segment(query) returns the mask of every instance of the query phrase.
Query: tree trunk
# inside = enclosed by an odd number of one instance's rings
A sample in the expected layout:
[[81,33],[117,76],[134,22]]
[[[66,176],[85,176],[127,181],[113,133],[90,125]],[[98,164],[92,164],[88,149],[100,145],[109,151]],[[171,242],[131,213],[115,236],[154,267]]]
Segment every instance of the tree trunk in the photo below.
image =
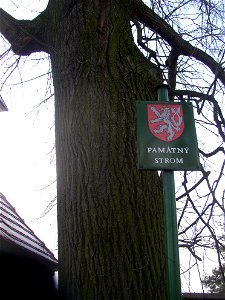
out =
[[53,27],[54,35],[51,56],[55,93],[55,114],[58,197],[59,268],[59,286],[65,299],[139,299],[166,299],[164,246],[163,239],[163,218],[162,185],[156,172],[138,170],[136,164],[136,119],[135,104],[137,100],[152,99],[154,89],[161,79],[159,71],[142,57],[132,42],[129,20],[126,16],[126,1],[115,1],[111,7],[95,7],[92,2],[79,1],[59,15],[59,8],[52,6],[52,16],[57,18]]
[[13,50],[20,55],[28,55],[34,51],[48,51],[51,57],[55,97],[55,117],[56,139],[59,252],[59,287],[65,300],[111,299],[162,300],[167,298],[165,271],[164,236],[162,185],[157,172],[138,170],[136,163],[136,101],[155,99],[155,88],[162,80],[160,71],[142,56],[133,41],[129,20],[130,0],[70,0],[58,1],[50,0],[47,9],[33,21],[17,21],[1,9],[1,30],[12,43]]

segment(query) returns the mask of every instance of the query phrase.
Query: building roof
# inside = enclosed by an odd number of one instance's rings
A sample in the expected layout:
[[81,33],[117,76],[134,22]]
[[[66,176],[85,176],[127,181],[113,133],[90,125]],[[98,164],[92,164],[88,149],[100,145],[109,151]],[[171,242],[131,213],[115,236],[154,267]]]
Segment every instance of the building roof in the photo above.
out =
[[53,271],[57,270],[57,260],[54,255],[45,245],[34,233],[25,223],[23,219],[19,216],[14,207],[9,203],[4,195],[0,192],[0,253],[5,251],[29,255],[34,257],[48,264]]
[[8,111],[8,109],[5,103],[4,102],[2,97],[1,96],[0,94],[0,112],[3,111]]

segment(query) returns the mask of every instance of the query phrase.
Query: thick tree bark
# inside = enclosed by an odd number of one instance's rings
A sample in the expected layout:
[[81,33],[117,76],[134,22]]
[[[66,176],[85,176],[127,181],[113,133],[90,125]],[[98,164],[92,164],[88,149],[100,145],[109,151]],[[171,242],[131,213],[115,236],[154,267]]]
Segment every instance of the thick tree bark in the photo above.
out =
[[135,101],[152,97],[152,91],[159,80],[156,75],[158,71],[153,68],[148,71],[143,60],[131,42],[129,27],[129,19],[125,19],[126,6],[122,3],[110,8],[111,18],[107,17],[100,32],[95,16],[101,15],[101,11],[96,11],[94,6],[89,5],[89,12],[83,5],[74,7],[67,19],[60,21],[54,46],[59,51],[51,53],[56,100],[56,126],[59,239],[59,261],[63,262],[60,266],[60,288],[65,291],[69,299],[166,299],[164,254],[163,241],[162,194],[160,181],[156,173],[138,171],[136,167],[135,123]]
[[135,107],[136,101],[153,99],[155,86],[161,82],[161,74],[157,68],[145,60],[133,43],[129,23],[129,1],[102,1],[62,1],[49,1],[48,12],[48,26],[45,30],[46,44],[51,57],[55,96],[55,117],[56,139],[59,252],[59,286],[64,298],[69,300],[82,299],[111,299],[115,300],[126,299],[144,299],[160,300],[167,299],[165,269],[163,210],[161,180],[156,172],[138,170],[136,166],[136,116]]

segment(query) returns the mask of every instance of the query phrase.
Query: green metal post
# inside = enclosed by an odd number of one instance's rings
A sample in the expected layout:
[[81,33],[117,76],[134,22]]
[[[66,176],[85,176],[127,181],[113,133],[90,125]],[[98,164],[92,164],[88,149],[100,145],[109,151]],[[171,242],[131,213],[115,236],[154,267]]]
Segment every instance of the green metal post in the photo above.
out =
[[[181,300],[181,292],[180,269],[179,256],[178,237],[176,207],[175,189],[174,172],[172,171],[163,171],[163,183],[164,205],[165,224],[166,232],[166,248],[167,264],[168,286],[168,300]],[[158,97],[158,101],[169,101],[168,91],[170,86],[163,84],[157,88]]]

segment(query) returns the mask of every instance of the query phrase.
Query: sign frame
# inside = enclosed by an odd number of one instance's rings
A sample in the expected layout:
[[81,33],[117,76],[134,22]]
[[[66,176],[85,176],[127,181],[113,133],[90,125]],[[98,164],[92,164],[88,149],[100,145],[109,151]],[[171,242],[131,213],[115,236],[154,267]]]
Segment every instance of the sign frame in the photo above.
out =
[[[199,154],[192,103],[188,102],[150,101],[138,101],[136,105],[137,111],[137,148],[138,160],[137,164],[139,169],[162,170],[175,170],[188,171],[200,170]],[[182,127],[181,118],[183,123],[183,131],[179,136],[174,139],[176,134],[175,129],[171,127],[171,118],[175,118],[176,123],[178,127]],[[159,136],[159,131],[165,134],[163,138]],[[149,109],[153,109],[154,113],[149,114]],[[167,109],[167,122],[164,115]],[[169,135],[169,129],[171,134]]]

